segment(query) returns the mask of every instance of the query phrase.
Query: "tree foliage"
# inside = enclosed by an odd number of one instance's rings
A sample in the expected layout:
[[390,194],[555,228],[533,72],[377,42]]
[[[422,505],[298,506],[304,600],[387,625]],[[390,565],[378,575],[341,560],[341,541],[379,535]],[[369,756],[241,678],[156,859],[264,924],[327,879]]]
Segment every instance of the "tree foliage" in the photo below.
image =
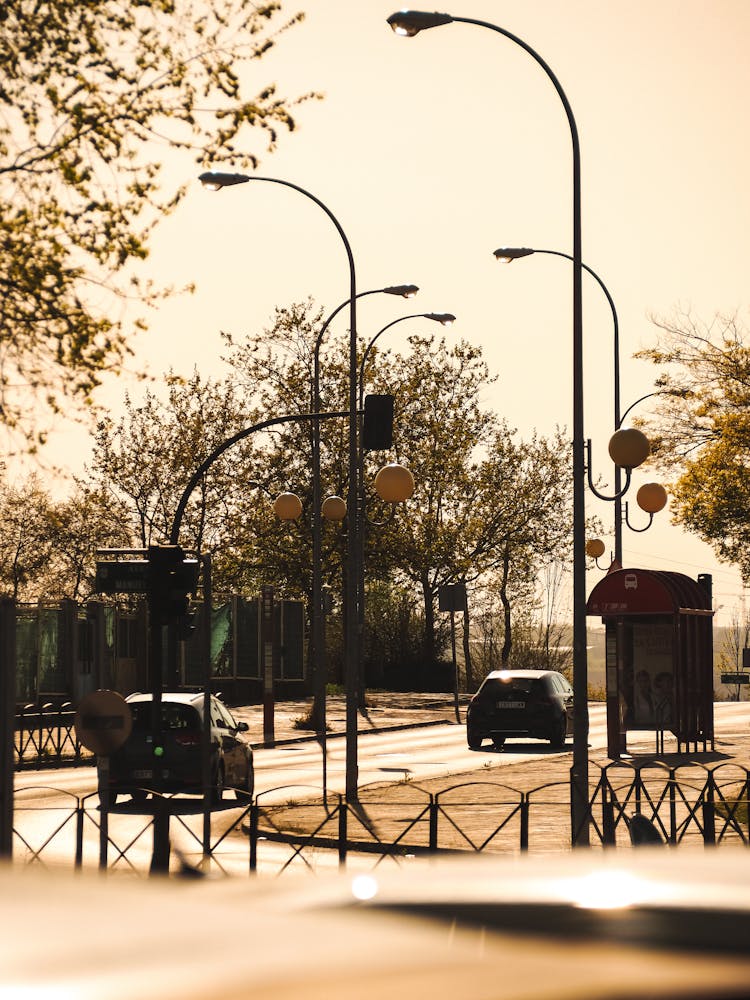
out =
[[[0,237],[0,419],[33,444],[44,436],[36,411],[24,404],[31,389],[51,413],[60,410],[62,396],[89,403],[104,370],[119,370],[129,352],[129,319],[122,307],[131,299],[150,306],[165,292],[140,279],[135,266],[147,256],[153,227],[178,204],[184,189],[162,191],[162,160],[169,150],[189,153],[199,162],[231,159],[255,163],[257,156],[238,154],[238,140],[250,127],[264,136],[268,150],[274,147],[279,129],[293,129],[290,105],[270,85],[246,95],[242,65],[260,58],[274,43],[276,35],[303,15],[277,25],[278,3],[245,0],[6,0],[0,6]],[[144,326],[143,315],[132,320],[134,327]]]
[[676,475],[671,485],[673,522],[681,524],[712,546],[719,560],[736,564],[746,580],[750,578],[750,352],[746,332],[735,317],[717,317],[709,325],[696,320],[688,314],[680,314],[672,321],[658,323],[662,332],[658,345],[639,353],[662,368],[657,382],[663,395],[659,395],[654,417],[644,423],[644,428],[653,442],[656,460]]

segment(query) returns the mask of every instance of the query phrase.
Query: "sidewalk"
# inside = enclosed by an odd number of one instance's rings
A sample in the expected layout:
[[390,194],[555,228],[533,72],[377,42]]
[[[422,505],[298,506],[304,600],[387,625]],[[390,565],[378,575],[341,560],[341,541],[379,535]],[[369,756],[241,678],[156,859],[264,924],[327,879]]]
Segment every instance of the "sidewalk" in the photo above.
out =
[[[368,692],[366,714],[358,713],[358,733],[365,733],[440,724],[457,724],[453,694]],[[314,731],[296,726],[295,722],[306,717],[312,704],[312,697],[303,700],[287,702],[276,702],[273,707],[273,736],[275,745],[315,739]],[[249,738],[254,748],[262,748],[264,744],[264,709],[263,704],[232,708],[233,716],[250,725]],[[327,697],[327,737],[344,736],[346,729],[346,703],[343,695]],[[469,695],[459,695],[460,720],[463,725]]]

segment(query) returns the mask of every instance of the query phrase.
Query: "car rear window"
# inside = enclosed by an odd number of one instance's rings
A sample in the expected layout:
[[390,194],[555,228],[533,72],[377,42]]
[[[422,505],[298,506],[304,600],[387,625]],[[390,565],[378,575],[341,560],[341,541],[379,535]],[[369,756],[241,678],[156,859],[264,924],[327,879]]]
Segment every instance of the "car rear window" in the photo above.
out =
[[525,694],[541,692],[541,682],[540,678],[522,677],[516,677],[505,680],[492,678],[485,681],[481,688],[480,693],[483,698],[492,699],[512,693],[517,694]]
[[[161,702],[162,730],[195,730],[200,729],[200,717],[193,706],[179,703]],[[138,702],[131,704],[133,719],[133,730],[138,731],[150,731],[152,724],[152,702]]]

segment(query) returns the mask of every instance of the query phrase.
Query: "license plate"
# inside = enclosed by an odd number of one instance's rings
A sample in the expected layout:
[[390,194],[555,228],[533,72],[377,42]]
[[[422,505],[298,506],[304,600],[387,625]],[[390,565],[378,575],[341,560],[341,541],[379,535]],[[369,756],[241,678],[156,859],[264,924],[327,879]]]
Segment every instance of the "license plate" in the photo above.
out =
[[153,775],[152,770],[148,769],[142,769],[133,771],[133,778],[138,780],[145,779],[151,779]]
[[526,707],[524,702],[520,701],[501,701],[497,703],[497,709],[523,709]]

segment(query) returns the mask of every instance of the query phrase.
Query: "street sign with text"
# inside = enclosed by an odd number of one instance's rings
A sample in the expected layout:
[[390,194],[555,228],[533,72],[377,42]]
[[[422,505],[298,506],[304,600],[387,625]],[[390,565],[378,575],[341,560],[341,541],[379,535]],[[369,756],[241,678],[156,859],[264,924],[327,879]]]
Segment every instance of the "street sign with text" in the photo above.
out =
[[96,591],[106,594],[129,593],[145,593],[148,589],[149,560],[128,560],[116,561],[97,561],[96,570]]

